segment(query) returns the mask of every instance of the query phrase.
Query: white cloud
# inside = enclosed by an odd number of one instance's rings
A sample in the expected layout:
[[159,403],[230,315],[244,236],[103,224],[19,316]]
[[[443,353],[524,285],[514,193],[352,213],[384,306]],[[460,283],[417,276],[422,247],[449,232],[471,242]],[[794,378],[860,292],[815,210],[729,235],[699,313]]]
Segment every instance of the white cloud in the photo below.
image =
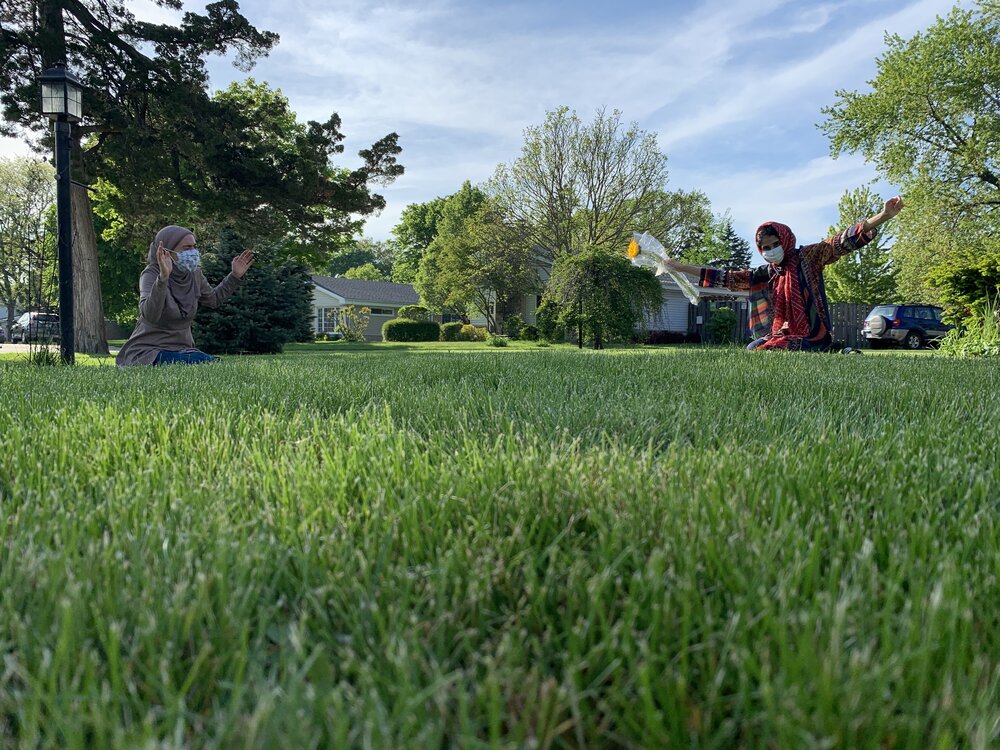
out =
[[12,158],[30,156],[36,156],[24,141],[16,139],[4,137],[0,139],[0,158]]
[[[769,65],[743,66],[736,59],[725,71],[718,71],[704,97],[689,103],[693,113],[670,122],[659,130],[661,146],[668,148],[686,139],[702,137],[716,129],[765,117],[776,119],[805,114],[819,118],[819,106],[832,101],[835,87],[862,87],[866,72],[874,73],[874,57],[883,50],[883,36],[887,28],[906,36],[927,26],[942,7],[941,0],[922,0],[885,18],[879,18],[859,26],[829,30],[829,43],[818,47],[817,54],[789,63],[790,56],[795,54],[793,47],[773,45],[774,54],[766,59]],[[834,6],[816,8],[810,26],[819,29],[828,22]],[[752,36],[754,42],[774,36],[774,32],[768,29]]]
[[[845,190],[853,189],[876,179],[875,170],[858,155],[849,155],[836,159],[826,156],[813,158],[801,165],[771,169],[746,169],[726,173],[679,175],[679,180],[692,183],[707,194],[717,211],[731,209],[735,230],[752,244],[755,228],[765,221],[776,221],[789,225],[801,245],[824,239],[829,227],[838,223],[838,203]],[[878,182],[876,189],[882,191],[884,199],[892,196],[892,187]]]

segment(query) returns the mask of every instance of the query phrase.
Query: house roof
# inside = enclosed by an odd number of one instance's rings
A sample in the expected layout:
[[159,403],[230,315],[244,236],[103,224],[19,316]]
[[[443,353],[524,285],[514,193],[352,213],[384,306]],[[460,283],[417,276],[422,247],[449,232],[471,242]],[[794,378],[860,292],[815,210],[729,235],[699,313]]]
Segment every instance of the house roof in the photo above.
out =
[[419,297],[412,285],[387,282],[379,282],[315,275],[311,277],[316,285],[343,298],[349,303],[361,302],[366,303],[379,303],[391,305],[414,305],[419,303]]

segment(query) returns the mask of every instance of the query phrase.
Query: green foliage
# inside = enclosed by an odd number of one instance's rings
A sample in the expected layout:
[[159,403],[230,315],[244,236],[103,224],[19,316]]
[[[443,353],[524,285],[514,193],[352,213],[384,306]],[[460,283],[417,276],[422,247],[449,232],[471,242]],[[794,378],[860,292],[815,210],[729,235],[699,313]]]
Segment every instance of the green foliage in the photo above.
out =
[[[708,196],[699,191],[670,191],[658,190],[653,192],[641,211],[627,229],[629,233],[634,230],[642,232],[647,231],[661,242],[670,256],[695,264],[704,264],[723,255],[713,247],[707,247],[712,235],[714,221]],[[620,240],[619,247],[626,248],[630,237],[628,233]]]
[[[54,169],[44,161],[28,158],[0,159],[0,304],[10,308],[41,310],[55,303],[56,237],[54,217]],[[6,328],[8,319],[0,320],[0,327]]]
[[138,318],[138,279],[146,264],[147,247],[135,248],[124,247],[117,242],[114,224],[116,216],[112,209],[95,203],[94,226],[97,238],[97,248],[103,309],[106,317],[127,327],[134,326]]
[[961,357],[987,356],[992,357],[1000,357],[1000,285],[997,285],[993,296],[988,295],[973,304],[969,313],[963,317],[963,326],[952,329],[942,340],[940,346],[941,351],[952,356]]
[[485,341],[488,334],[487,329],[470,324],[463,324],[460,333],[460,340],[465,341]]
[[[897,300],[896,270],[892,255],[893,236],[893,226],[897,220],[893,219],[880,227],[875,239],[860,249],[844,256],[828,267],[824,273],[826,289],[830,302],[846,302],[878,304]],[[867,185],[856,189],[845,191],[839,203],[839,225],[829,228],[828,236],[833,236],[849,227],[879,212],[883,207],[883,199]]]
[[512,339],[516,339],[520,338],[521,332],[525,326],[524,318],[518,313],[514,313],[505,317],[503,325],[505,334]]
[[460,293],[456,293],[452,286],[464,282],[462,256],[465,248],[463,235],[466,221],[472,217],[487,200],[482,190],[466,181],[458,192],[444,199],[436,225],[436,236],[423,252],[413,285],[421,298],[421,303],[432,310],[452,309],[459,312],[466,312],[467,303]]
[[441,340],[441,327],[436,321],[419,321],[402,318],[396,318],[384,322],[382,329],[383,341],[410,342],[433,341]]
[[520,332],[520,339],[527,341],[537,341],[539,338],[539,331],[537,326],[529,324],[523,327]]
[[429,320],[430,312],[426,307],[419,305],[404,305],[398,309],[397,313],[398,317],[419,321],[425,321]]
[[536,310],[536,322],[539,333],[546,341],[562,341],[565,336],[565,326],[560,322],[562,315],[562,311],[559,305],[549,296],[545,296]]
[[460,322],[452,322],[441,325],[440,341],[457,341],[462,340],[462,331],[464,324]]
[[997,237],[984,240],[983,245],[992,244],[992,247],[984,247],[978,252],[965,251],[954,256],[952,262],[935,266],[928,275],[929,280],[938,288],[940,302],[947,308],[952,319],[961,320],[974,306],[989,302],[1000,287],[1000,241]]
[[735,311],[727,307],[719,307],[712,312],[704,328],[710,341],[717,344],[732,343],[736,341],[738,336],[736,329],[738,322],[738,316]]
[[507,347],[509,343],[508,337],[489,334],[486,339],[486,344],[489,346],[499,348]]
[[[288,342],[312,340],[312,298],[313,286],[307,268],[287,261],[274,263],[261,256],[251,267],[238,290],[217,309],[200,308],[193,327],[193,334],[198,347],[210,353],[278,353]],[[218,283],[229,273],[232,259],[245,249],[241,237],[226,229],[215,246],[206,245],[203,257],[203,272],[210,283]]]
[[57,367],[63,365],[63,360],[58,349],[53,346],[43,346],[32,347],[27,354],[27,362],[31,365],[37,367]]
[[662,286],[650,270],[633,266],[623,254],[613,254],[595,248],[575,255],[562,257],[556,263],[546,292],[560,309],[559,321],[569,329],[575,328],[599,350],[605,342],[629,340],[646,315],[660,308],[662,304]]
[[890,182],[901,185],[908,205],[896,221],[893,257],[898,273],[898,296],[906,301],[938,302],[938,291],[928,275],[937,267],[960,269],[963,256],[979,251],[985,239],[1000,235],[1000,202],[996,201],[1000,183],[1000,118],[996,93],[1000,80],[1000,10],[995,3],[981,3],[974,11],[957,6],[945,17],[939,17],[932,27],[906,41],[897,35],[887,36],[887,52],[877,61],[878,73],[868,93],[838,91],[838,103],[824,111],[828,119],[822,127],[830,138],[834,156],[843,152],[862,152]]
[[344,278],[350,279],[370,281],[388,281],[388,279],[381,270],[371,263],[366,263],[360,266],[348,269],[343,275]]
[[336,330],[343,335],[344,340],[351,342],[362,342],[366,340],[365,334],[369,324],[372,309],[364,306],[346,305],[337,310],[337,317]]
[[624,126],[620,111],[598,110],[592,122],[587,124],[565,106],[548,112],[543,125],[526,128],[521,155],[514,163],[498,167],[488,189],[506,220],[530,228],[529,243],[545,248],[555,259],[587,247],[597,247],[620,252],[629,232],[641,217],[648,216],[654,202],[660,197],[667,180],[666,155],[659,150],[655,134],[640,130],[635,122]]
[[487,328],[497,330],[495,311],[506,309],[522,295],[537,291],[540,285],[535,268],[535,253],[529,241],[530,232],[526,227],[509,222],[501,213],[497,205],[489,201],[483,191],[466,182],[459,191],[445,201],[437,228],[437,235],[424,253],[415,285],[423,303],[432,309],[467,313],[477,310],[487,318]]
[[[694,264],[705,264],[731,270],[737,270],[749,268],[751,264],[751,244],[736,233],[730,212],[726,212],[711,221],[703,234],[701,244],[696,251],[702,254],[701,258],[691,257],[691,252],[686,257],[682,254],[682,259]],[[704,255],[710,256],[709,260],[704,260]]]
[[401,212],[400,221],[391,231],[398,247],[392,273],[392,280],[397,283],[414,283],[424,254],[438,234],[438,223],[441,219],[447,198],[440,197],[422,204],[410,204]]
[[374,266],[378,271],[381,278],[375,280],[388,280],[392,273],[395,248],[391,243],[377,241],[362,237],[345,239],[339,245],[333,252],[326,266],[326,273],[330,276],[345,276],[349,270],[368,265]]

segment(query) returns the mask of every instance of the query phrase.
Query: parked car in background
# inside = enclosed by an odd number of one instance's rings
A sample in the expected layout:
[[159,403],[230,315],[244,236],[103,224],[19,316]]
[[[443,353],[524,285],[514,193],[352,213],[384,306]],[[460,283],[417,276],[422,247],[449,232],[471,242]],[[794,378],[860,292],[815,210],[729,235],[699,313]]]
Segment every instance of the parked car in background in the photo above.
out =
[[11,326],[11,342],[27,343],[53,341],[60,339],[60,325],[58,313],[26,312]]
[[943,309],[934,305],[911,304],[903,305],[889,304],[876,306],[867,316],[862,326],[862,334],[864,338],[873,349],[894,345],[900,345],[907,349],[917,350],[943,337],[953,326],[942,321]]

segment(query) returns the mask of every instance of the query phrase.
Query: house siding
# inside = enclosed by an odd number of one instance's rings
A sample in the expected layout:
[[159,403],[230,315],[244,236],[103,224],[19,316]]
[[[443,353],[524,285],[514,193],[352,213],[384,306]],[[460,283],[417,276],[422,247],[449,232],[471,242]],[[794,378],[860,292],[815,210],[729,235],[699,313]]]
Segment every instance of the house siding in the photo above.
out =
[[[377,292],[384,291],[379,300],[374,297],[351,297],[335,293],[314,280],[313,295],[313,329],[315,333],[321,333],[323,326],[323,310],[337,310],[346,306],[367,307],[375,311],[370,317],[364,336],[367,341],[382,341],[382,327],[385,322],[398,316],[398,309],[405,304],[416,304],[412,299],[405,302],[389,300],[390,295],[398,297],[405,296],[416,298],[416,293],[410,285],[386,284],[380,290],[378,282],[370,282],[363,288]],[[345,284],[345,287],[358,286]]]

